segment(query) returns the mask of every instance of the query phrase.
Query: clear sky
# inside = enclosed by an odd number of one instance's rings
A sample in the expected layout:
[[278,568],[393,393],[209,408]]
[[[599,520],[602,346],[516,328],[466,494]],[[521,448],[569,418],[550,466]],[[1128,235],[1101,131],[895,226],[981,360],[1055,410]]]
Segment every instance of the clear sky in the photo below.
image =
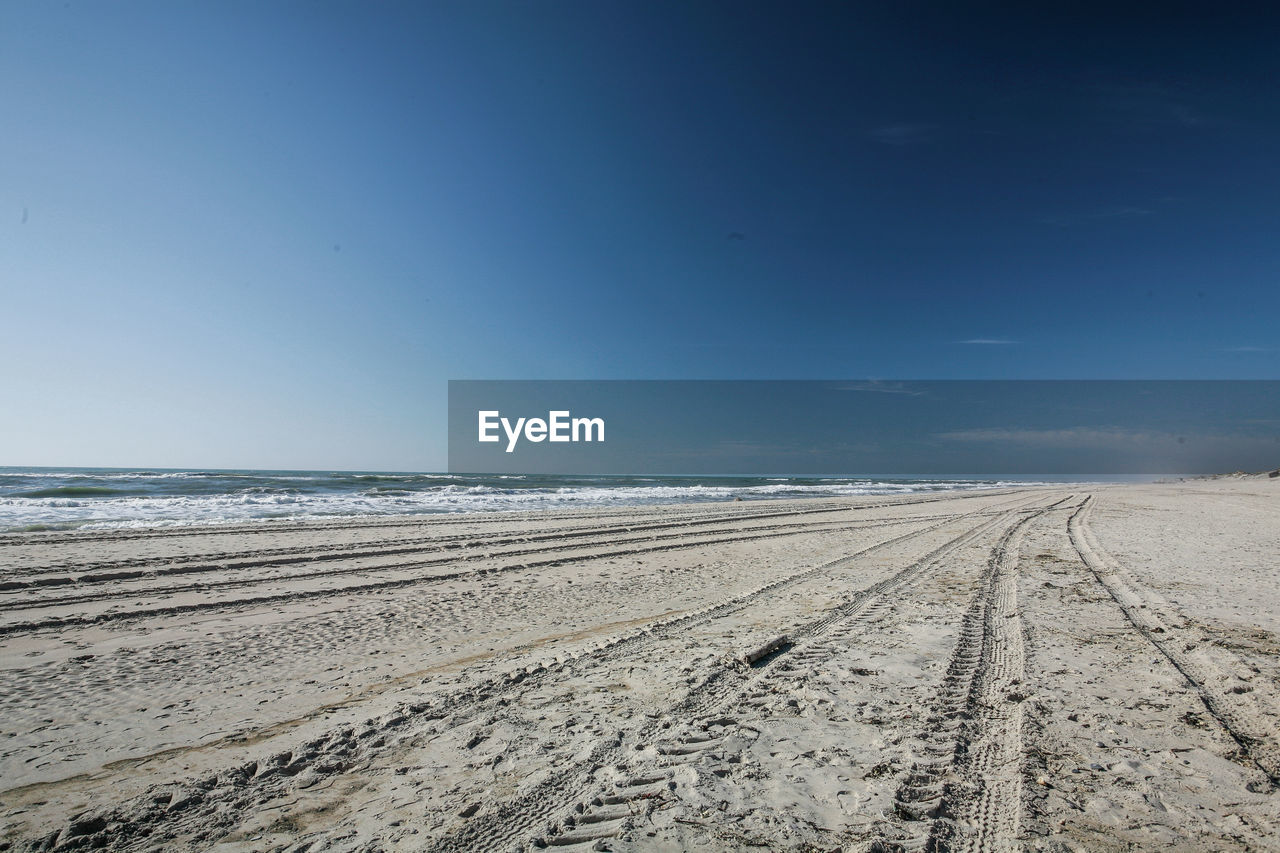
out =
[[494,2],[12,2],[0,4],[0,464],[433,470],[446,466],[446,380],[546,378],[1280,378],[1280,12],[1241,4],[1063,4],[858,3]]

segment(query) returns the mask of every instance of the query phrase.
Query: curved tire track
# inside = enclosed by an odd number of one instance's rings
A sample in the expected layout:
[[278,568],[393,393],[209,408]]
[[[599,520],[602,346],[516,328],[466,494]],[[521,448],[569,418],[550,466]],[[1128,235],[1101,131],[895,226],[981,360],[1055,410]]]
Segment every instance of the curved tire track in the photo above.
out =
[[1178,627],[1189,622],[1171,606],[1145,590],[1097,543],[1088,522],[1097,500],[1091,495],[1069,519],[1068,530],[1073,546],[1094,577],[1116,603],[1132,626],[1166,657],[1196,692],[1210,714],[1237,743],[1244,754],[1268,779],[1272,787],[1280,786],[1280,753],[1275,729],[1248,694],[1235,692],[1228,677],[1200,647],[1200,639],[1192,637]]
[[[1021,816],[1023,743],[1022,739],[1023,696],[1018,687],[1024,676],[1023,632],[1018,604],[1019,553],[1025,528],[1043,513],[1025,518],[1008,529],[993,549],[979,587],[963,619],[959,637],[923,736],[929,759],[915,764],[901,783],[895,799],[896,816],[907,823],[908,837],[874,842],[872,850],[923,849],[927,851],[1017,851]],[[929,820],[927,828],[912,834],[910,824]],[[1063,501],[1045,510],[1058,509]]]

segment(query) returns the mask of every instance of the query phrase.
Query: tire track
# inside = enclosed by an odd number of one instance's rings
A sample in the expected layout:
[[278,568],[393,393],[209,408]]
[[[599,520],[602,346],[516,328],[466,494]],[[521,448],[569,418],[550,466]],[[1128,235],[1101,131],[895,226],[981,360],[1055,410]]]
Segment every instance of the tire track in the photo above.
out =
[[[767,667],[782,656],[804,659],[806,667],[839,651],[835,642],[872,623],[884,615],[876,606],[893,594],[901,593],[927,572],[939,566],[950,554],[1018,513],[1032,513],[1012,526],[1011,531],[1057,506],[1060,502],[1035,510],[1014,510],[962,532],[892,575],[847,596],[843,602],[817,618],[793,627],[749,667],[742,661],[718,669],[696,684],[687,696],[661,716],[673,718],[712,718],[676,741],[665,735],[664,719],[647,724],[636,735],[636,747],[624,750],[621,737],[598,745],[579,765],[559,770],[524,796],[479,815],[427,849],[439,853],[510,848],[517,843],[531,843],[534,848],[592,844],[620,833],[631,816],[622,814],[623,806],[634,810],[635,801],[659,798],[673,785],[670,774],[635,769],[627,757],[645,749],[662,757],[668,770],[710,753],[735,731],[733,714],[722,710],[755,689],[774,672]],[[599,768],[608,768],[603,775],[617,781],[602,793],[597,779]],[[541,835],[536,827],[551,824],[557,828]],[[578,803],[566,797],[565,791],[579,791]]]
[[[485,541],[467,548],[475,553],[440,556],[436,558],[374,565],[358,565],[289,574],[268,574],[251,577],[234,577],[224,580],[198,580],[183,584],[138,588],[110,589],[73,595],[23,596],[0,602],[0,612],[64,606],[125,598],[152,597],[303,581],[348,575],[366,575],[506,558],[562,552],[597,547],[601,544],[618,545],[683,539],[690,548],[705,540],[686,538],[737,533],[737,528],[729,527],[723,530],[645,534],[597,542],[557,544],[539,547],[498,551],[483,550],[497,544]],[[156,576],[218,571],[238,572],[253,568],[267,568],[334,559],[350,560],[375,558],[404,552],[413,553],[428,549],[383,549],[365,554],[272,561],[232,566],[212,565],[172,572],[135,571],[117,575],[59,579],[57,585],[93,586],[110,582],[147,581]],[[955,516],[924,516],[877,520],[858,523],[821,521],[798,524],[753,525],[742,530],[796,533],[849,530],[920,522]],[[46,581],[22,585],[24,591],[51,586]],[[14,585],[0,584],[0,594],[14,592]]]
[[1280,751],[1274,726],[1249,695],[1204,652],[1198,639],[1179,628],[1190,622],[1170,604],[1142,588],[1117,561],[1097,543],[1088,522],[1097,500],[1091,495],[1068,520],[1068,532],[1073,546],[1084,564],[1116,603],[1132,626],[1167,658],[1196,692],[1210,714],[1238,744],[1244,756],[1265,775],[1272,788],[1280,786]]
[[[319,560],[382,556],[458,547],[498,547],[506,545],[623,533],[636,533],[714,524],[841,512],[842,506],[800,511],[690,515],[655,522],[612,525],[583,525],[519,530],[490,538],[471,532],[394,539],[395,548],[382,544],[386,539],[342,543],[294,545],[284,547],[109,560],[89,563],[70,562],[56,563],[24,572],[33,577],[33,586],[115,579],[112,571],[130,572],[140,570],[158,575],[311,562]],[[44,578],[51,573],[78,572],[69,576]]]
[[[993,549],[978,589],[962,621],[957,643],[922,737],[928,759],[915,763],[900,785],[895,800],[896,816],[907,823],[929,820],[926,830],[907,833],[906,838],[882,838],[871,845],[871,850],[982,851],[1017,851],[1021,816],[1023,746],[1022,742],[1023,694],[1018,691],[1024,675],[1023,629],[1018,604],[1019,551],[1026,527],[1044,513],[1024,518],[1006,530]],[[1058,509],[1070,497],[1044,510]]]
[[[241,608],[249,606],[309,600],[344,595],[368,593],[481,576],[485,576],[615,557],[626,557],[643,554],[802,535],[811,531],[805,528],[792,528],[776,532],[743,536],[720,536],[670,543],[553,557],[505,566],[462,570],[429,575],[417,575],[320,589],[296,590],[230,599],[155,606],[81,616],[71,615],[0,625],[0,636],[78,625],[94,625],[148,617]],[[398,571],[412,571],[422,566],[417,563],[402,567]],[[375,571],[365,568],[350,573],[368,575]],[[570,549],[549,548],[536,551],[554,553]],[[145,593],[135,591],[124,597],[136,599]],[[290,581],[288,577],[269,579],[277,583]],[[94,599],[103,600],[118,597],[113,595]],[[201,585],[196,590],[203,591],[210,585]],[[926,527],[922,532],[936,528]]]
[[[184,604],[161,604],[89,615],[50,616],[45,618],[0,625],[0,636],[77,625],[99,624],[148,617],[241,608],[247,606],[308,600],[341,595],[367,593],[535,568],[564,565],[569,563],[730,543],[769,539],[808,533],[804,527],[760,534],[727,536],[713,530],[706,535],[717,537],[618,550],[602,551],[565,557],[555,557],[510,565],[379,580],[319,589],[286,591],[221,600],[192,602]],[[414,571],[420,568],[460,562],[455,556],[435,561],[421,561],[394,568],[382,568],[378,572]],[[73,602],[83,603],[121,597],[135,599],[156,593],[143,590]],[[574,545],[527,550],[529,554],[554,553],[592,546]],[[924,529],[931,530],[950,520],[994,511],[989,506],[959,515],[947,516],[937,525]],[[524,552],[504,552],[498,555],[477,555],[475,559],[490,559],[494,556],[522,556]],[[376,570],[361,567],[348,573],[367,576]],[[204,592],[212,587],[208,584],[190,586],[190,591]],[[263,583],[289,582],[288,576],[265,579]],[[27,608],[57,606],[41,602]],[[1025,496],[1018,496],[1013,503],[1026,500]]]
[[[164,555],[88,562],[64,562],[20,570],[21,577],[10,572],[9,578],[0,582],[0,592],[52,586],[59,586],[266,567],[331,560],[369,558],[435,550],[488,548],[609,535],[684,529],[709,525],[728,525],[734,523],[899,507],[903,503],[882,503],[876,504],[827,506],[814,509],[741,513],[689,514],[654,522],[605,525],[580,525],[509,531],[498,537],[487,538],[473,532],[396,539],[390,547],[376,540],[292,546],[264,549]],[[931,516],[926,515],[852,519],[852,523],[872,524],[876,522],[913,519],[930,520],[956,515],[948,513]],[[22,543],[27,546],[44,544],[37,541]],[[221,532],[204,530],[210,536]]]
[[[747,593],[688,614],[658,620],[577,655],[537,664],[502,675],[427,702],[407,703],[361,727],[345,726],[290,751],[231,769],[190,786],[157,785],[146,794],[103,814],[111,847],[126,848],[145,837],[158,842],[199,828],[204,833],[233,824],[237,815],[289,790],[294,776],[304,773],[326,777],[342,773],[359,760],[364,762],[397,741],[401,742],[436,722],[453,729],[508,701],[516,694],[565,672],[580,674],[684,634],[689,629],[743,609],[779,591],[830,572],[849,567],[867,555],[968,518],[985,516],[986,509],[967,513],[878,542],[853,553],[785,576]],[[953,547],[1022,509],[1013,507],[1000,517],[982,520],[930,554]],[[717,686],[716,681],[726,670],[717,671],[700,690],[727,691],[728,682]],[[843,606],[850,607],[872,595],[866,590],[855,593]],[[556,787],[553,807],[563,801],[564,789]],[[903,572],[918,572],[925,556]],[[1024,505],[1037,499],[1020,496],[1015,503]],[[582,790],[582,783],[570,789]]]

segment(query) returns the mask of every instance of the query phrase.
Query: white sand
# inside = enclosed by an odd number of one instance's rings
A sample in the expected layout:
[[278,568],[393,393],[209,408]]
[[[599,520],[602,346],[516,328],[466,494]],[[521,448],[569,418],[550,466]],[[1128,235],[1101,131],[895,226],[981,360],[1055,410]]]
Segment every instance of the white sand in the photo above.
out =
[[[900,498],[749,502],[567,513],[0,537],[0,849],[439,850],[529,849],[700,850],[1280,850],[1280,480],[1262,477],[1146,486],[1085,486]],[[748,666],[748,652],[774,649]]]

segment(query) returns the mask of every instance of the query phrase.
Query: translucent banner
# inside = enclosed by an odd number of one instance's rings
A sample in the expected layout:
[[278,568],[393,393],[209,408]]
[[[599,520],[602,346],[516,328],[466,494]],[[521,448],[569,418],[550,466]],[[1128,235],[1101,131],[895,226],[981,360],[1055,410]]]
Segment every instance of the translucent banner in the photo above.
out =
[[1185,475],[1274,468],[1280,464],[1280,381],[465,381],[449,382],[449,468],[452,473],[551,474],[656,476],[1093,477],[1144,475]]

